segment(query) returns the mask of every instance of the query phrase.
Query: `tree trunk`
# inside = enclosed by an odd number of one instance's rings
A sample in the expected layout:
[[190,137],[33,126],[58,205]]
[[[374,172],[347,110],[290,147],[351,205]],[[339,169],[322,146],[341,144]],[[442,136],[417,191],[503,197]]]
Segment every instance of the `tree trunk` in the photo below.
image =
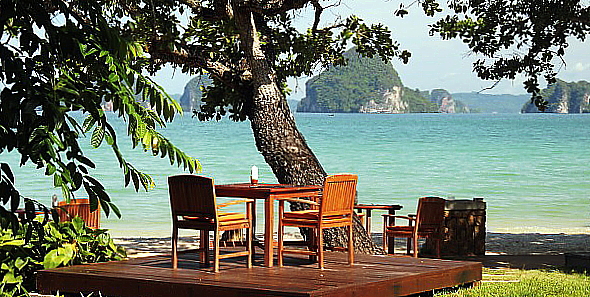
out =
[[[310,184],[323,184],[326,173],[318,160],[307,144],[303,136],[297,128],[292,114],[289,108],[285,97],[279,89],[275,72],[266,58],[259,41],[253,13],[235,4],[233,11],[237,26],[240,30],[241,46],[245,53],[247,62],[252,75],[253,101],[248,114],[257,148],[273,171],[280,183],[301,185]],[[375,254],[384,252],[375,245],[356,216],[354,232],[356,252]],[[346,246],[346,234],[342,228],[326,230],[325,242],[327,247]],[[291,203],[291,209],[302,209],[305,205],[298,203]]]

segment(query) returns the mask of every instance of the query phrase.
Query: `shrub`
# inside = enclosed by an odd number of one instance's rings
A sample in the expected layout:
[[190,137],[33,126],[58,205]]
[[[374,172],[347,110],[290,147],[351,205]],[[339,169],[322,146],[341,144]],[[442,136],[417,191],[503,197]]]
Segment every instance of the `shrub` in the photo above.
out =
[[26,223],[18,222],[16,228],[0,228],[0,296],[24,296],[35,289],[35,275],[37,270],[80,264],[102,262],[123,259],[126,255],[124,249],[115,245],[110,236],[105,229],[94,230],[86,227],[82,219],[77,217],[70,222],[61,222],[33,220]]

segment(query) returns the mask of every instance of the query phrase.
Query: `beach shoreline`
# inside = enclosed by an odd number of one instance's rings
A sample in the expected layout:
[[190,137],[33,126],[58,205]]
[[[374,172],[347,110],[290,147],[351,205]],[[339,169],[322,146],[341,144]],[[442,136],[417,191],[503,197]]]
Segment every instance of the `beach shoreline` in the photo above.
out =
[[[561,255],[566,253],[583,252],[590,252],[590,234],[586,233],[580,234],[575,234],[557,233],[553,234],[535,233],[506,233],[488,232],[486,238],[486,255],[508,255],[515,256],[534,255],[538,256],[545,255]],[[128,256],[133,258],[160,254],[169,254],[171,250],[170,237],[115,237],[114,242],[123,247],[128,251]],[[198,248],[198,236],[181,236],[179,239],[179,250]],[[372,233],[373,240],[378,244],[381,243],[381,233]],[[405,251],[402,244],[398,244],[399,252]],[[291,238],[299,238],[298,234],[292,233]]]

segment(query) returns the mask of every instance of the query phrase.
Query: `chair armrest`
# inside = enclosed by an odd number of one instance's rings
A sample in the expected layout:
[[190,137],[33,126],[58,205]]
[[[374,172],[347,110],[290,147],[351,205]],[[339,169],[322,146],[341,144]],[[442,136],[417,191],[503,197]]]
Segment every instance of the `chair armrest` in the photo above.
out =
[[253,199],[242,199],[238,200],[235,200],[224,203],[221,203],[217,205],[218,210],[220,208],[226,207],[232,205],[244,203],[250,203],[256,201]]
[[406,219],[411,221],[415,221],[416,219],[416,217],[412,217],[411,215],[406,216],[394,215],[386,214],[382,214],[383,217],[395,218]]
[[320,205],[320,204],[314,201],[304,199],[292,198],[278,198],[275,200],[284,201],[295,202],[308,204],[315,205]]

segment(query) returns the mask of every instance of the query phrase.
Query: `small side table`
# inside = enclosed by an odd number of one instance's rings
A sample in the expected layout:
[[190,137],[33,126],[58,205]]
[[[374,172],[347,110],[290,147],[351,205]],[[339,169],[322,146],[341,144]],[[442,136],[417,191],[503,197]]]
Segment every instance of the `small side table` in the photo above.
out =
[[[395,215],[395,210],[400,210],[404,207],[400,205],[394,205],[372,204],[358,204],[353,207],[357,210],[361,212],[364,210],[366,216],[365,221],[365,226],[366,230],[370,235],[371,231],[371,220],[372,210],[377,210],[388,211],[388,214]],[[388,249],[389,249],[388,253],[393,253],[394,249],[394,239],[390,237],[388,244]],[[390,220],[390,224],[394,224],[394,220]]]

